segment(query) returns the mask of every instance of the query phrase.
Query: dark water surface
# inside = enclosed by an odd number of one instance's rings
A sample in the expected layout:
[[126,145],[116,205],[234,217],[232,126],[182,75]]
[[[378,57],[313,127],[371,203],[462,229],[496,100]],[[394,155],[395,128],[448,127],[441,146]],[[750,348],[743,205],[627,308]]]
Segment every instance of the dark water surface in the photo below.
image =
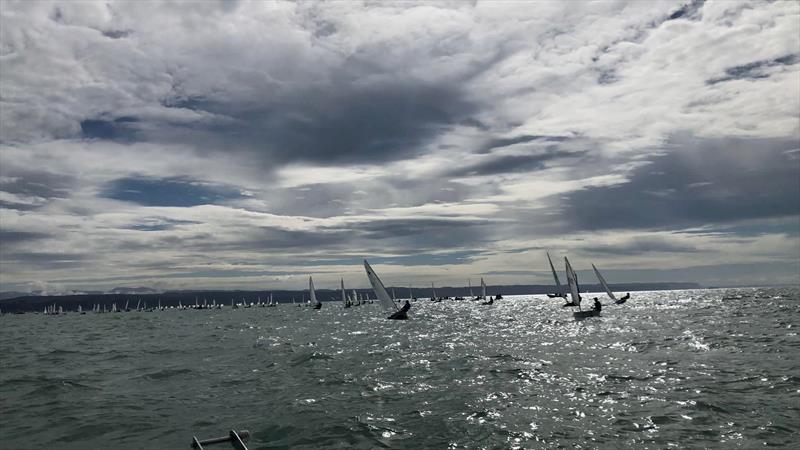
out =
[[762,289],[668,291],[636,293],[625,306],[606,306],[601,317],[574,322],[572,311],[540,296],[512,296],[483,308],[471,302],[415,303],[408,322],[386,321],[378,304],[348,309],[327,302],[321,311],[293,307],[145,312],[50,316],[28,314],[0,316],[0,449],[188,449],[192,434],[203,438],[226,434],[230,428],[251,430],[250,449],[392,448],[396,449],[515,448],[797,448],[800,435],[800,290]]

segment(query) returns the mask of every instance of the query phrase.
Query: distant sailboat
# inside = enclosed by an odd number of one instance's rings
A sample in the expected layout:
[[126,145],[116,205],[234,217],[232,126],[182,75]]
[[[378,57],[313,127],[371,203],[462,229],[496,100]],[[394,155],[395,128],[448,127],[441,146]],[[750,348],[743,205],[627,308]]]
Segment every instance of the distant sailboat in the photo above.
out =
[[432,293],[431,301],[441,301],[440,297],[439,299],[436,293],[434,284],[432,281],[431,285]]
[[485,302],[481,303],[481,305],[491,305],[493,304],[493,300],[490,296],[487,300],[486,287],[486,285],[483,278],[481,278],[481,294],[482,298],[486,300]]
[[547,256],[551,269],[556,285],[556,292],[553,294],[546,294],[550,298],[556,298],[558,297],[566,299],[566,295],[558,277],[558,276],[548,252],[547,251]]
[[579,308],[579,311],[573,313],[574,318],[578,320],[588,317],[599,315],[599,311],[593,310],[582,311],[580,308],[581,298],[579,294],[579,287],[577,275],[572,268],[567,258],[565,256],[565,266],[568,283],[573,304]]
[[350,303],[347,297],[347,295],[344,287],[343,278],[340,281],[341,294],[343,305],[344,308],[348,308],[350,307]]
[[393,312],[387,319],[400,320],[404,320],[408,318],[405,310],[399,309],[386,290],[383,284],[366,260],[364,260],[364,264],[367,275],[374,292],[383,307],[388,312]]
[[316,297],[313,281],[312,277],[310,275],[309,280],[309,285],[310,297],[309,304],[315,309],[321,309],[322,304],[321,303]]
[[600,281],[601,285],[611,299],[615,301],[615,304],[621,304],[625,303],[630,296],[629,294],[619,299],[616,298],[612,291],[609,287],[604,278],[596,267],[592,264],[595,274],[599,281]]

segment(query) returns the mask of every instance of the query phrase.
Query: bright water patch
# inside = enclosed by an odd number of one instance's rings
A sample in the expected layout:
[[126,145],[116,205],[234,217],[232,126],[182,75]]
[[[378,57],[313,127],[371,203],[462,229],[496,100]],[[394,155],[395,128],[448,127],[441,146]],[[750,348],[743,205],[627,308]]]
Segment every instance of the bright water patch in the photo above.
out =
[[120,313],[55,316],[2,316],[0,390],[3,423],[0,435],[4,448],[98,449],[187,448],[192,435],[214,437],[234,428],[251,430],[250,449],[285,448],[603,448],[718,448],[791,447],[800,434],[800,344],[800,298],[796,289],[741,289],[635,293],[625,306],[606,305],[602,317],[574,322],[571,310],[541,296],[511,296],[488,307],[467,301],[414,303],[409,321],[387,321],[377,304],[347,309],[329,302],[319,311],[294,307]]

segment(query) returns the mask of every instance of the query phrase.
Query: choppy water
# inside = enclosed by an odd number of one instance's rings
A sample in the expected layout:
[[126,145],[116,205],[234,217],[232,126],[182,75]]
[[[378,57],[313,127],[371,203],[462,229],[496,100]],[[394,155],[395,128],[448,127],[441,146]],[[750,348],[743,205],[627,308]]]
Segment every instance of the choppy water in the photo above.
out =
[[321,311],[292,307],[76,315],[52,317],[32,314],[0,317],[0,412],[0,447],[11,449],[187,449],[193,434],[203,438],[225,435],[229,429],[250,429],[250,450],[285,448],[625,448],[712,447],[717,448],[794,447],[800,440],[800,292],[796,289],[743,289],[635,293],[625,306],[606,306],[601,317],[575,323],[569,310],[539,296],[512,296],[483,308],[470,302],[414,303],[409,322],[387,321],[377,304],[347,309],[326,303]]

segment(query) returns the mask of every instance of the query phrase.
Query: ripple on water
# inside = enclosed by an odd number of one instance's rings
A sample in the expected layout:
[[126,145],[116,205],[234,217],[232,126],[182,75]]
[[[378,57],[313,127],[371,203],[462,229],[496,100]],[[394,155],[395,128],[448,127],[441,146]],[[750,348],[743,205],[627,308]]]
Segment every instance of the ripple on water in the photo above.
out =
[[344,310],[331,304],[312,314],[304,308],[280,308],[68,316],[56,321],[30,315],[3,318],[0,383],[4,414],[0,440],[10,448],[25,448],[33,435],[38,447],[139,449],[184,447],[191,436],[212,437],[234,428],[252,430],[251,448],[582,448],[757,447],[768,445],[789,448],[800,431],[797,420],[800,377],[796,376],[800,344],[795,325],[800,317],[798,290],[757,289],[637,292],[626,305],[604,307],[603,316],[576,323],[560,304],[538,296],[510,296],[490,307],[476,308],[472,302],[415,302],[408,322],[387,322],[377,304]]

